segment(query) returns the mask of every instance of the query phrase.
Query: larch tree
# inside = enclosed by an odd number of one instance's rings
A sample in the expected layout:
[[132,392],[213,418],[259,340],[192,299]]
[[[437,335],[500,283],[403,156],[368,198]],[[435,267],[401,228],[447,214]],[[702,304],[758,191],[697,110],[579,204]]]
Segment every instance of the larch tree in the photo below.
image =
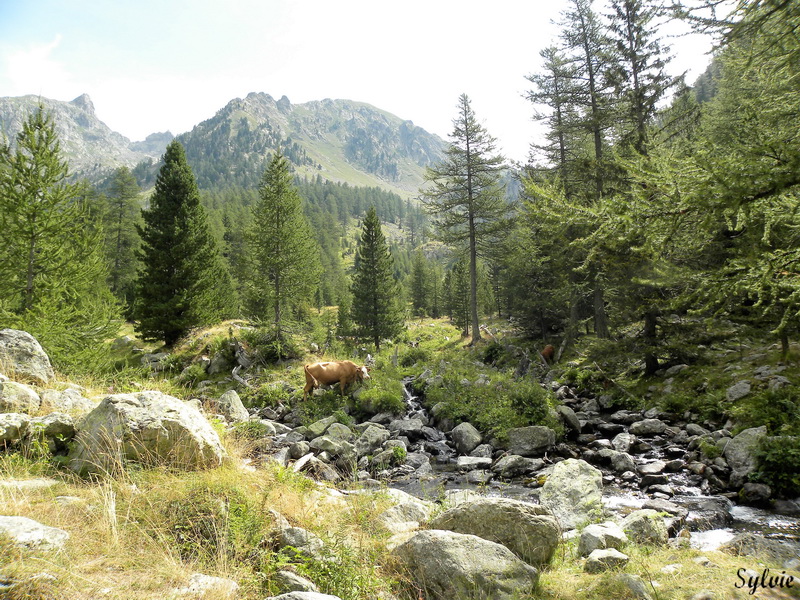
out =
[[484,242],[503,227],[510,207],[504,196],[504,187],[501,180],[504,167],[504,158],[496,152],[496,141],[478,121],[467,95],[463,94],[459,99],[457,116],[453,121],[454,126],[449,147],[442,162],[427,169],[425,176],[427,186],[421,191],[423,204],[432,217],[438,236],[443,242],[466,247],[469,266],[470,298],[469,303],[473,344],[481,339],[478,314],[478,257],[482,254]]
[[104,226],[106,241],[106,253],[109,270],[108,282],[112,293],[130,309],[134,299],[134,285],[137,267],[136,253],[139,246],[139,239],[134,225],[140,221],[141,210],[138,202],[140,190],[135,178],[127,167],[122,166],[115,171],[107,196]]
[[378,351],[382,339],[393,339],[404,329],[404,320],[403,309],[399,302],[400,292],[399,286],[394,276],[394,263],[381,228],[381,224],[374,206],[370,206],[364,219],[355,259],[355,269],[352,286],[352,304],[351,311],[357,337],[372,341]]
[[37,337],[60,368],[70,368],[98,357],[97,350],[104,340],[114,335],[119,314],[106,284],[105,265],[100,251],[102,230],[90,210],[84,183],[70,183],[69,167],[63,156],[53,117],[40,106],[23,121],[13,149],[7,142],[0,143],[0,228],[3,232],[3,243],[0,248],[0,318],[6,325],[25,329]]
[[259,188],[259,200],[253,210],[253,222],[246,238],[253,267],[248,285],[248,293],[257,312],[269,312],[274,324],[276,339],[282,340],[287,308],[311,301],[318,286],[322,270],[318,245],[303,212],[302,201],[294,185],[288,160],[278,151],[273,156],[263,174]]
[[235,295],[230,275],[222,261],[216,241],[210,232],[196,182],[182,145],[175,139],[167,147],[150,202],[150,207],[142,212],[144,226],[137,226],[142,242],[139,256],[142,266],[137,276],[134,315],[137,320],[136,330],[147,340],[160,340],[170,347],[193,327],[206,325],[231,315],[235,309]]

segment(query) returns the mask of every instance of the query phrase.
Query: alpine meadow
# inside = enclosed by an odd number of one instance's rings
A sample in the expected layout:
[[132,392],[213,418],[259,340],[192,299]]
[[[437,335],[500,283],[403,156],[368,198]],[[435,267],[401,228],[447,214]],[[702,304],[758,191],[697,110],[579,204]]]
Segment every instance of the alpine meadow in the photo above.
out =
[[[68,102],[32,95],[0,98],[0,595],[15,600],[224,600],[714,600],[800,597],[800,3],[794,0],[563,0],[559,20],[518,82],[538,132],[523,162],[510,160],[483,117],[482,94],[438,97],[419,86],[429,102],[453,107],[448,139],[362,101],[325,99],[298,103],[254,90],[178,136],[162,131],[135,143],[101,122],[87,93]],[[665,32],[679,25],[714,40],[706,69],[693,83],[673,69],[675,39]],[[448,78],[448,60],[477,60],[481,49],[465,37],[424,68]],[[317,65],[326,71],[339,57],[332,52]]]

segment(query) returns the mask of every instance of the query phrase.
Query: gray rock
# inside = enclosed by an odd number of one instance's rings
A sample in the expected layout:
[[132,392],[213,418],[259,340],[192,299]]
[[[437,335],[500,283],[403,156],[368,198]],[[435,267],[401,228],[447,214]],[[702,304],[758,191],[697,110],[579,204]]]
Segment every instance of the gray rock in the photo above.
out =
[[582,429],[580,421],[573,409],[564,405],[557,405],[556,410],[560,418],[566,427],[580,434],[581,429]]
[[307,440],[311,440],[324,434],[330,425],[337,421],[335,416],[329,416],[313,423],[309,425],[305,433]]
[[485,469],[476,469],[468,472],[465,477],[466,482],[473,485],[487,485],[492,479],[494,474],[490,471]]
[[426,530],[418,533],[391,551],[410,572],[413,579],[421,584],[431,600],[452,600],[458,598],[483,598],[495,600],[511,600],[529,595],[538,582],[538,571],[518,558],[506,547],[476,536],[439,530]]
[[326,435],[331,438],[336,440],[340,440],[348,442],[352,441],[355,437],[355,435],[351,429],[342,423],[336,422],[330,425],[326,431]]
[[758,483],[746,483],[739,492],[739,501],[744,504],[755,506],[764,506],[769,504],[769,501],[772,495],[772,491],[769,485]]
[[289,446],[289,457],[294,460],[297,460],[309,453],[311,447],[309,443],[305,441],[301,441],[293,443]]
[[494,447],[490,444],[480,444],[473,450],[468,455],[474,457],[488,458],[492,458],[494,454]]
[[510,479],[530,474],[543,468],[544,464],[543,459],[528,458],[512,454],[501,458],[490,468],[496,475],[504,479]]
[[755,471],[757,464],[756,454],[759,448],[760,443],[767,436],[766,425],[761,427],[745,429],[728,442],[723,452],[723,455],[731,469],[744,477]]
[[535,456],[540,456],[555,445],[556,438],[555,433],[552,429],[544,426],[527,426],[529,427],[515,428],[508,430],[508,447],[510,453],[526,457]]
[[659,419],[645,419],[632,424],[629,429],[629,433],[638,436],[649,436],[661,434],[666,430],[666,424]]
[[236,582],[230,579],[211,576],[199,573],[196,573],[190,576],[188,586],[175,590],[176,596],[189,596],[194,599],[207,597],[222,600],[232,599],[237,597],[239,586]]
[[411,439],[419,439],[422,435],[422,430],[425,425],[420,418],[413,418],[409,419],[397,419],[390,422],[388,427],[389,431],[394,432],[401,436],[405,436]]
[[363,432],[355,442],[355,447],[358,458],[372,454],[381,447],[390,438],[390,432],[382,426],[370,424]]
[[602,479],[602,474],[599,470],[582,460],[568,459],[555,465],[552,472],[543,486],[540,495],[540,501],[542,505],[550,509],[563,529],[571,529],[599,518],[603,512],[601,499],[603,486]]
[[749,394],[751,390],[751,384],[747,381],[740,381],[728,388],[726,392],[726,397],[728,401],[734,402],[743,398]]
[[647,463],[643,464],[638,467],[638,472],[642,475],[657,475],[663,473],[666,468],[666,462],[657,459]]
[[35,550],[59,550],[63,548],[69,537],[69,533],[60,529],[47,526],[29,518],[16,516],[0,516],[0,533],[8,537],[15,546]]
[[663,519],[655,510],[649,509],[641,509],[631,513],[622,520],[621,527],[631,541],[638,544],[661,545],[665,545],[668,540],[668,531]]
[[688,423],[684,428],[687,433],[692,436],[700,436],[709,435],[710,431],[706,429],[701,426],[694,423]]
[[278,587],[286,592],[319,592],[317,586],[311,581],[289,570],[280,570],[275,573],[275,580]]
[[530,565],[541,566],[550,562],[560,540],[560,532],[555,520],[549,511],[541,506],[505,498],[481,497],[460,504],[444,512],[431,521],[430,528],[439,529],[474,535],[503,545]]
[[1,329],[0,334],[0,363],[5,374],[19,381],[29,381],[38,385],[46,385],[55,377],[53,368],[48,357],[37,340],[27,332],[11,329]]
[[217,401],[217,410],[225,417],[227,421],[235,423],[249,420],[249,414],[242,402],[238,394],[235,390],[227,390]]
[[8,382],[0,382],[0,413],[19,413],[34,414],[39,410],[41,402],[39,395],[33,389],[27,385],[20,383],[10,381]]
[[586,560],[584,570],[589,573],[598,573],[620,567],[624,566],[629,560],[628,556],[613,548],[606,549],[597,549],[590,553]]
[[410,496],[409,499],[402,501],[386,510],[378,516],[378,520],[393,534],[419,529],[420,523],[428,520],[433,512],[434,508],[431,503],[420,500]]
[[637,600],[653,600],[648,590],[652,589],[652,585],[646,582],[639,576],[627,573],[622,573],[615,576],[615,579],[627,588]]
[[71,440],[75,435],[75,427],[73,418],[69,415],[65,413],[51,413],[44,416],[31,419],[27,431],[27,437],[42,440],[46,440],[51,446],[51,450],[65,447],[67,442]]
[[82,391],[76,388],[68,388],[64,390],[46,390],[41,393],[41,406],[44,409],[78,415],[84,415],[91,411],[97,404],[97,402],[83,396]]
[[636,440],[634,436],[627,432],[623,432],[616,435],[612,440],[612,444],[613,448],[617,451],[626,453],[630,452],[631,448]]
[[322,559],[325,545],[322,539],[315,534],[303,528],[297,527],[280,528],[277,533],[276,540],[279,548],[292,548],[298,553],[304,554],[310,557],[317,559]]
[[69,456],[69,467],[80,474],[118,472],[129,461],[150,465],[164,464],[187,469],[198,469],[220,466],[226,454],[217,433],[198,411],[180,400],[157,391],[149,391],[132,394],[119,394],[106,397],[85,417],[75,438],[75,445]]
[[732,539],[720,546],[719,550],[735,556],[747,556],[765,558],[781,563],[785,561],[797,558],[800,554],[800,548],[797,544],[793,544],[767,538],[761,535],[749,532],[744,532],[735,535]]
[[620,526],[611,521],[600,524],[595,524],[589,525],[583,529],[580,536],[578,548],[578,552],[580,556],[586,556],[590,554],[595,550],[612,548],[620,550],[628,542],[628,538]]
[[457,467],[460,471],[464,472],[476,469],[487,469],[491,467],[493,459],[489,458],[466,456],[460,456],[457,460]]
[[610,458],[612,467],[616,473],[623,473],[635,470],[635,463],[632,456],[624,452],[611,451],[613,452]]
[[452,429],[451,433],[453,441],[459,454],[466,455],[473,451],[482,441],[482,436],[478,430],[471,424],[467,422],[463,422]]
[[18,413],[2,413],[0,416],[0,444],[11,444],[20,441],[25,434],[31,418],[30,415]]

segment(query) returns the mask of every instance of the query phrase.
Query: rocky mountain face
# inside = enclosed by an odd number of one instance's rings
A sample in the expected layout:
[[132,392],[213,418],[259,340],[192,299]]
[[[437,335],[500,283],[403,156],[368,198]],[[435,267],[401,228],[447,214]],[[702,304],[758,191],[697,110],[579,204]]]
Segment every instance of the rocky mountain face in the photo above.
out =
[[33,95],[18,97],[0,97],[0,135],[5,135],[13,145],[25,119],[41,105],[53,115],[63,152],[69,162],[71,173],[75,176],[95,181],[103,178],[109,171],[121,166],[133,167],[142,161],[160,157],[172,135],[168,134],[158,134],[157,143],[140,142],[132,144],[129,139],[112,130],[97,117],[93,103],[86,93],[69,102],[57,101]]
[[415,193],[422,183],[425,167],[442,159],[445,141],[408,122],[367,104],[346,100],[323,100],[294,105],[284,96],[277,100],[265,93],[251,93],[245,99],[233,99],[212,118],[199,124],[191,131],[178,137],[187,149],[187,158],[194,168],[201,187],[232,184],[249,186],[257,184],[269,152],[279,146],[301,174],[359,185],[377,186],[396,191]]
[[[293,105],[285,96],[277,100],[265,93],[251,93],[245,98],[232,100],[212,117],[179,136],[201,187],[256,186],[270,153],[280,147],[300,174],[358,186],[377,186],[408,196],[416,193],[422,183],[425,167],[442,159],[446,142],[407,121],[367,104],[346,100],[325,100]],[[34,96],[0,98],[0,128],[12,142],[26,116],[41,104],[54,115],[63,150],[75,175],[98,181],[116,167],[123,165],[133,168],[142,162],[141,173],[157,170],[157,162],[173,135],[168,132],[151,134],[145,141],[133,142],[113,131],[97,118],[91,99],[85,94],[68,103]]]

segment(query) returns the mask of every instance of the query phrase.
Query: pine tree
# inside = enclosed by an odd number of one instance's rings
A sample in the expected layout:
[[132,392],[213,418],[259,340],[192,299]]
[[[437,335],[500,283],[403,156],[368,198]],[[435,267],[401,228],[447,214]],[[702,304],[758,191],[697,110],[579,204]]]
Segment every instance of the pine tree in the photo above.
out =
[[119,313],[106,284],[106,274],[100,249],[102,231],[89,205],[87,187],[82,183],[69,183],[69,168],[62,155],[53,117],[41,106],[24,121],[13,151],[7,143],[0,143],[0,227],[4,240],[0,247],[0,319],[7,325],[27,330],[38,338],[60,369],[93,366],[103,341],[114,334]]
[[144,226],[136,226],[143,242],[139,255],[142,265],[136,281],[137,297],[133,313],[138,320],[137,329],[147,340],[160,340],[171,346],[192,327],[209,324],[232,314],[235,304],[234,292],[230,276],[221,259],[216,241],[210,233],[205,212],[200,202],[197,185],[181,144],[175,139],[167,147],[150,202],[150,208],[142,212]]
[[381,224],[374,206],[368,210],[363,222],[363,227],[356,254],[355,269],[352,287],[353,298],[352,305],[352,319],[355,325],[357,337],[372,341],[378,351],[382,339],[397,337],[404,327],[403,311],[398,301],[400,289],[394,277],[394,264],[381,229]]
[[469,258],[470,304],[472,343],[476,343],[481,339],[478,316],[478,301],[477,262],[482,250],[481,246],[495,232],[504,227],[504,218],[509,210],[501,180],[504,158],[496,153],[496,141],[477,120],[468,97],[465,93],[460,97],[450,145],[445,153],[446,157],[443,162],[428,169],[425,176],[426,182],[432,184],[422,190],[424,207],[433,216],[439,238],[446,243],[466,246]]
[[303,212],[302,201],[292,181],[289,161],[278,151],[272,158],[264,172],[259,189],[260,200],[253,210],[253,223],[247,237],[253,267],[248,288],[257,312],[268,310],[272,316],[277,339],[282,339],[285,316],[285,309],[311,301],[318,286],[321,272],[320,251]]
[[415,254],[412,268],[411,279],[411,298],[414,314],[418,316],[425,316],[428,312],[430,288],[429,271],[426,258],[420,248]]
[[138,202],[140,191],[135,179],[128,168],[123,166],[115,170],[107,198],[104,225],[106,244],[106,255],[109,267],[108,283],[113,294],[130,309],[134,300],[134,284],[136,276],[137,262],[136,253],[139,246],[139,239],[134,225],[139,222],[141,213]]

